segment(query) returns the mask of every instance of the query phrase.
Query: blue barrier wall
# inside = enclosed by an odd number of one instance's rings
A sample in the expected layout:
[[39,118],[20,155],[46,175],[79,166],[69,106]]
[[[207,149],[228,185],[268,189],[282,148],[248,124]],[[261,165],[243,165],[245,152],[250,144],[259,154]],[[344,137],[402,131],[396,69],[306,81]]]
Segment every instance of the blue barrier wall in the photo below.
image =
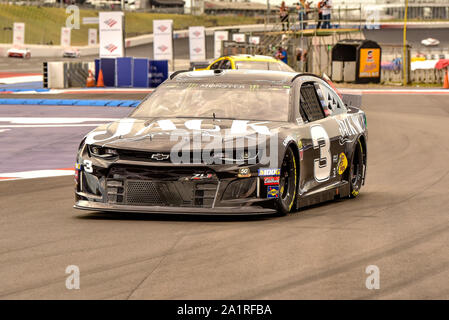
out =
[[150,87],[154,88],[161,84],[163,82],[168,78],[168,60],[150,60],[149,65],[149,71],[150,69],[149,77]]
[[133,77],[133,87],[145,87],[145,88],[149,87],[149,80],[148,76],[149,72],[149,61],[148,59],[140,58],[134,58]]
[[116,85],[116,59],[112,58],[101,58],[100,61],[100,67],[103,73],[104,83],[105,87],[115,87]]
[[116,83],[117,87],[132,87],[133,85],[133,58],[129,57],[122,57],[116,59],[116,69],[117,75],[116,77],[117,81]]
[[134,87],[141,88],[156,87],[168,78],[168,60],[151,60],[144,58],[123,57],[121,58],[107,58],[95,59],[95,80],[98,81],[98,75],[101,68],[103,73],[104,83],[106,87]]

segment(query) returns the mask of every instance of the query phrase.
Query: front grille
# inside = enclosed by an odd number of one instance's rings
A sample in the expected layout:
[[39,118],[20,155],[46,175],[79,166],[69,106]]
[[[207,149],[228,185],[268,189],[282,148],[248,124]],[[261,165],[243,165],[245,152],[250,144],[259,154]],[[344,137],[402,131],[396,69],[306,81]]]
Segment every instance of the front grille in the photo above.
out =
[[199,207],[212,208],[219,181],[214,173],[211,178],[203,180],[195,180],[191,178],[196,174],[205,172],[203,171],[180,169],[171,169],[165,170],[136,167],[113,167],[110,171],[106,182],[108,198],[108,203],[128,205],[153,206],[192,207]]
[[160,206],[165,204],[157,189],[154,182],[150,181],[126,181],[126,202],[129,204],[137,204],[156,205]]

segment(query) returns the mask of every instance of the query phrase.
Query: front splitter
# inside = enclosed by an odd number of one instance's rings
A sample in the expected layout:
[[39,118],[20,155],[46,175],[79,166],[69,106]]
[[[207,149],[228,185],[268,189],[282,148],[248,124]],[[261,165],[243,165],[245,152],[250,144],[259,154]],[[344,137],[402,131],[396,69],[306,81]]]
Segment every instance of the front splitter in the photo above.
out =
[[226,207],[206,208],[184,207],[147,206],[140,206],[118,205],[109,204],[97,202],[92,202],[84,200],[79,200],[74,206],[75,209],[98,211],[118,212],[141,213],[173,214],[184,215],[182,214],[192,215],[252,215],[275,214],[278,212],[274,209],[264,208],[255,206],[239,207]]

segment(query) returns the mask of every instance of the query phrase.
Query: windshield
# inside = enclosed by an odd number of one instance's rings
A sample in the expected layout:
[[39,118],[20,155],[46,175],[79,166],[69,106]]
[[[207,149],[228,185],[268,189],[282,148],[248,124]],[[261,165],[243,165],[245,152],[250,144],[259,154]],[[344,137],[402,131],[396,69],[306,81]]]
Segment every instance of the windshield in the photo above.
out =
[[262,70],[284,71],[285,72],[294,72],[294,70],[286,64],[282,62],[268,61],[235,61],[236,70],[237,69]]
[[248,120],[288,121],[288,111],[290,86],[266,86],[247,84],[215,83],[170,83],[161,86],[146,100],[144,100],[130,116],[137,118],[168,117],[189,118],[193,117],[208,118],[224,118]]

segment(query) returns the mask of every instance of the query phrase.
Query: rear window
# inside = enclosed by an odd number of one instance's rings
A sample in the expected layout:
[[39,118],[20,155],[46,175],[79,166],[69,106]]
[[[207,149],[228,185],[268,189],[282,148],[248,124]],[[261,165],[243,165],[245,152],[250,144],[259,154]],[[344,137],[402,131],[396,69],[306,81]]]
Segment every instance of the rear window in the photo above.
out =
[[259,70],[268,70],[268,62],[260,61],[236,61],[235,63],[236,69],[240,69]]
[[269,62],[269,70],[279,71],[288,72],[295,72],[291,67],[286,64],[282,62]]

